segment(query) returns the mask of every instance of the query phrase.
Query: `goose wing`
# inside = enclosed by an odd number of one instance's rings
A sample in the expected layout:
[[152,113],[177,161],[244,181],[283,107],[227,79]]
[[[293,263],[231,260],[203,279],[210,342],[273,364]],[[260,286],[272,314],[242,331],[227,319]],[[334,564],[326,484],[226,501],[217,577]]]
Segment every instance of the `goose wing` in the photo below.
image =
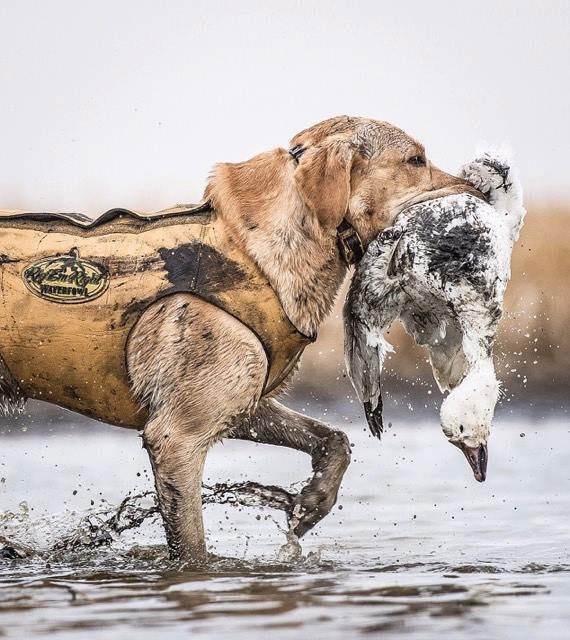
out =
[[403,295],[398,277],[389,277],[387,273],[396,243],[393,236],[380,236],[370,247],[353,278],[344,308],[345,344],[345,359],[347,371],[357,394],[364,407],[366,417],[373,436],[380,438],[383,430],[381,386],[381,374],[386,354],[394,350],[384,338],[384,333],[399,315],[402,307]]

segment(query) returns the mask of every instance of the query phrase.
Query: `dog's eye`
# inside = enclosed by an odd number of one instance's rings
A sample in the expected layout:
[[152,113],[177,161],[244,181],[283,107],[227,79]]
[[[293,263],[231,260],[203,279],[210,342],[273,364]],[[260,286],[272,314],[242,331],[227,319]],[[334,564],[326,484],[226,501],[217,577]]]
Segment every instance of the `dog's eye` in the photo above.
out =
[[418,155],[410,157],[407,161],[407,163],[412,165],[415,166],[424,166],[426,165],[426,161],[424,157],[419,155]]

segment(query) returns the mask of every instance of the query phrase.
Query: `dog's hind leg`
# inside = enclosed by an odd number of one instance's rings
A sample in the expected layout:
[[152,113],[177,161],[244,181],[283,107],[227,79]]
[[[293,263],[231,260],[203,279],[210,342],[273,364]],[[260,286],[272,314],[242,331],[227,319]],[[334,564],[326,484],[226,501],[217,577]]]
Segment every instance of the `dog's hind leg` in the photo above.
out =
[[244,325],[232,316],[215,306],[189,294],[176,294],[156,303],[146,310],[131,333],[127,348],[127,362],[134,389],[142,401],[148,405],[150,418],[144,429],[143,437],[152,465],[160,508],[164,521],[171,557],[199,563],[207,558],[202,517],[201,481],[208,448],[223,436],[234,421],[254,409],[261,395],[267,370],[267,360],[262,346],[257,337]]
[[295,516],[294,533],[300,537],[319,522],[334,506],[342,479],[350,461],[351,454],[348,438],[343,432],[334,430],[317,420],[289,409],[272,398],[260,402],[254,414],[240,422],[231,432],[229,437],[291,448],[304,452],[311,456],[313,476],[298,495],[293,512]]

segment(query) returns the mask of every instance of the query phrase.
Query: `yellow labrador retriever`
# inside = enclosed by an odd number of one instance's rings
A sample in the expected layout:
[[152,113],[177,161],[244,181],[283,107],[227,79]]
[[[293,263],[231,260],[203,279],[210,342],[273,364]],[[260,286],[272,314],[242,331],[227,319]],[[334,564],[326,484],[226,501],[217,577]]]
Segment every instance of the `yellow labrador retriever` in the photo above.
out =
[[[275,398],[288,382],[300,351],[314,336],[333,303],[350,263],[359,259],[370,241],[408,205],[445,193],[470,189],[464,182],[436,168],[427,160],[423,146],[398,128],[381,121],[343,116],[327,120],[295,135],[289,149],[278,148],[241,163],[218,165],[206,188],[203,204],[195,210],[163,212],[156,220],[143,220],[122,211],[86,227],[46,214],[0,216],[0,257],[3,303],[0,317],[0,406],[6,410],[22,406],[27,396],[47,400],[116,425],[141,428],[154,473],[159,503],[172,556],[199,562],[206,557],[200,483],[208,448],[219,439],[229,437],[294,448],[311,455],[314,475],[297,497],[295,533],[302,536],[331,510],[351,456],[346,435],[283,406]],[[196,214],[208,213],[208,221],[198,220]]]

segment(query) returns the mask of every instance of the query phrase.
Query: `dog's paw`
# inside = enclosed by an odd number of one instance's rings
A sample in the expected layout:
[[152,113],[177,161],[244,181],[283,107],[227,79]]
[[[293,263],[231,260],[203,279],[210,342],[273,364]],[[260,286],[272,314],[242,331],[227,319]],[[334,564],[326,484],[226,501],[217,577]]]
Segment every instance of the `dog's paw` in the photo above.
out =
[[302,537],[306,532],[312,528],[330,512],[337,500],[337,491],[331,491],[329,487],[322,486],[317,482],[311,482],[304,487],[295,500],[291,519],[292,531],[298,537]]
[[314,475],[294,499],[292,512],[289,517],[290,530],[298,537],[302,536],[313,527],[329,513],[335,504],[343,476],[350,463],[351,455],[350,444],[346,435],[342,431],[330,430],[327,436],[321,440],[312,457],[312,463]]

